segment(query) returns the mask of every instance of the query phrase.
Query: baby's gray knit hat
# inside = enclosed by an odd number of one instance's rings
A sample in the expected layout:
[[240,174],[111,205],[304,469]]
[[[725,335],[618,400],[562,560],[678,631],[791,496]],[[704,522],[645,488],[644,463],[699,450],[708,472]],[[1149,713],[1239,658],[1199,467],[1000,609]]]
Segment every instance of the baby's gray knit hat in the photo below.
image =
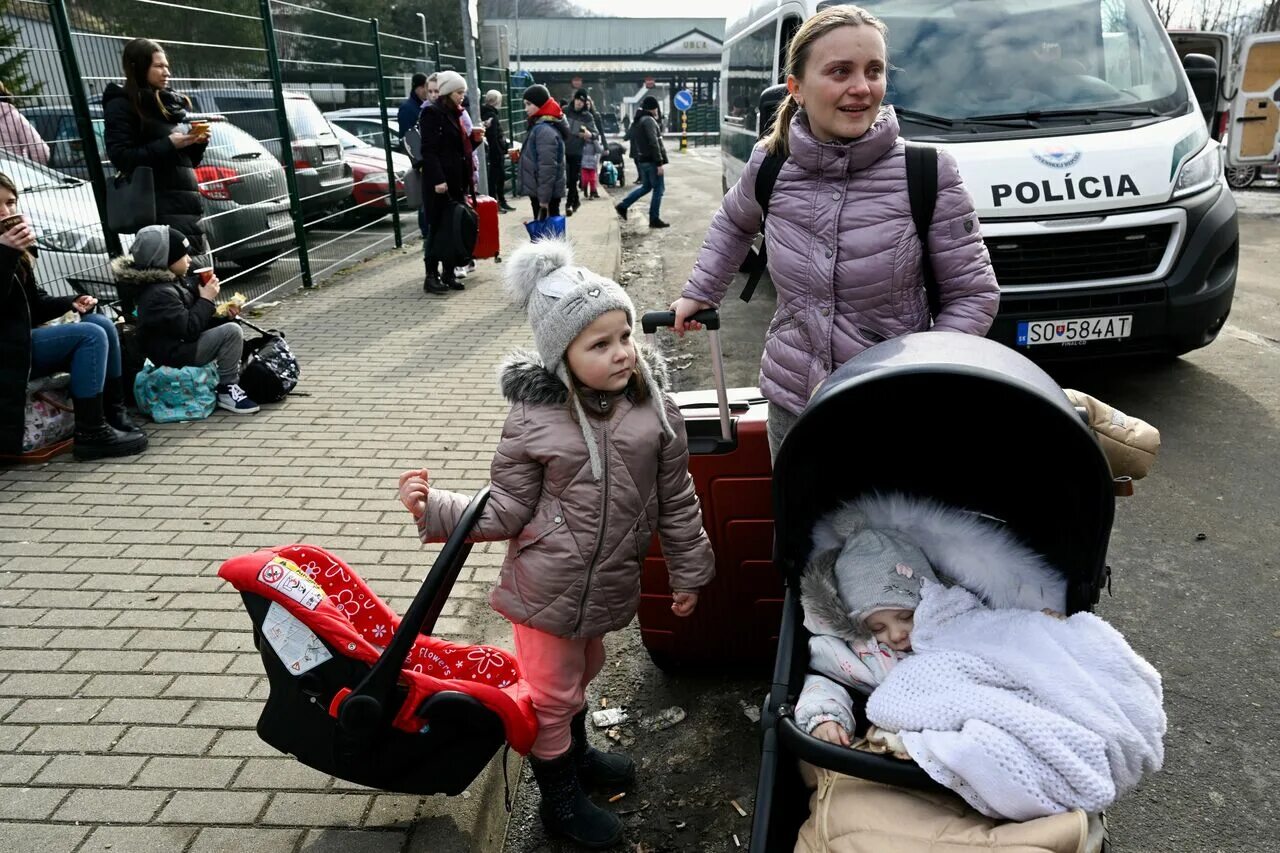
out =
[[[613,310],[625,311],[630,326],[635,329],[635,308],[628,294],[615,282],[576,264],[571,243],[566,239],[543,239],[520,247],[511,254],[504,265],[505,289],[513,302],[527,311],[538,353],[545,368],[554,374],[570,389],[574,408],[583,430],[596,480],[602,476],[597,444],[576,394],[572,394],[565,354],[573,340],[588,326],[603,314]],[[637,365],[656,407],[664,433],[669,438],[675,436],[666,416],[663,393],[655,381],[637,340]]]
[[921,549],[901,533],[895,530],[863,528],[849,535],[835,563],[835,576],[839,594],[854,623],[860,626],[869,614],[881,609],[914,610],[919,606],[922,579],[937,580],[930,563]]

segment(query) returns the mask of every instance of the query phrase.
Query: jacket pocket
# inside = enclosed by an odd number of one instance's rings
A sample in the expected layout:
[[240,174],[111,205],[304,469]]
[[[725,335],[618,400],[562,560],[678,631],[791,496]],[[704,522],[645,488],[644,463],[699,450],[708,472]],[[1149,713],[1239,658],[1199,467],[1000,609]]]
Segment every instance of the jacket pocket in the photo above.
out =
[[912,331],[927,327],[928,306],[923,272],[924,252],[928,251],[916,237],[913,226],[902,236],[896,251],[892,281],[891,302],[894,315],[904,327],[904,331]]
[[798,311],[793,313],[775,318],[767,330],[767,334],[775,334],[788,328],[796,323],[798,316]]
[[540,523],[536,526],[528,525],[521,531],[514,556],[518,556],[563,526],[565,522],[562,507],[559,500],[554,500],[549,503]]
[[632,533],[638,563],[642,566],[649,551],[652,539],[652,532],[649,526],[646,516],[641,516],[634,525]]

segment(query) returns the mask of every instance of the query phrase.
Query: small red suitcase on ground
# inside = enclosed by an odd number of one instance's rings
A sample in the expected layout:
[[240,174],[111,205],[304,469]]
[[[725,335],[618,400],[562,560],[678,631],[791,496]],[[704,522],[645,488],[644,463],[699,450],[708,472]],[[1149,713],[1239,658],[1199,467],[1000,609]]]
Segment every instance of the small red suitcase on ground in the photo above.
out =
[[[773,565],[772,473],[766,433],[767,403],[756,388],[726,390],[718,334],[718,312],[708,311],[695,316],[708,328],[717,389],[673,394],[684,417],[690,448],[689,466],[701,504],[704,525],[716,554],[716,577],[701,593],[695,614],[685,619],[672,614],[669,578],[657,535],[642,568],[639,620],[643,643],[654,662],[662,669],[696,668],[747,669],[768,673],[773,662],[782,612],[784,583]],[[649,312],[641,319],[645,334],[653,335],[658,327],[673,325],[672,312]]]
[[473,207],[477,214],[477,240],[472,254],[473,260],[493,258],[500,263],[499,212],[497,200],[487,195],[479,195],[473,198]]

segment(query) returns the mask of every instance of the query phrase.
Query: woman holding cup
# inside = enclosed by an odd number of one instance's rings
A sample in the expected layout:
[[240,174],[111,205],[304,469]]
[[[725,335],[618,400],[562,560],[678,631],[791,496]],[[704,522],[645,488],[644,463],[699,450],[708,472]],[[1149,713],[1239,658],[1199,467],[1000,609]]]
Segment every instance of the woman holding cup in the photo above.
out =
[[[147,438],[127,416],[123,400],[121,349],[115,326],[106,318],[92,312],[97,300],[93,296],[51,297],[37,284],[35,234],[30,222],[18,212],[18,186],[6,175],[0,172],[0,453],[14,455],[21,453],[25,422],[26,390],[30,378],[64,370],[70,371],[75,413],[74,456],[86,460],[132,455],[147,449]],[[79,322],[48,326],[42,325],[72,309],[82,315]]]
[[139,338],[144,354],[156,365],[174,367],[201,365],[216,361],[218,370],[217,406],[236,414],[253,414],[260,408],[239,386],[244,333],[235,321],[241,310],[235,303],[227,303],[225,317],[217,316],[216,301],[220,293],[220,283],[211,267],[195,269],[187,240],[177,229],[167,226],[147,226],[139,231],[131,247],[132,254],[113,259],[112,265],[117,281],[135,288],[138,293]]
[[105,146],[112,164],[123,174],[131,175],[139,167],[151,167],[155,189],[156,224],[172,226],[184,234],[198,254],[207,251],[202,223],[204,210],[195,170],[200,165],[208,143],[208,122],[189,120],[190,100],[169,88],[170,70],[166,54],[157,42],[140,38],[128,42],[123,49],[122,63],[125,77],[123,85],[113,82],[107,86],[103,96]]

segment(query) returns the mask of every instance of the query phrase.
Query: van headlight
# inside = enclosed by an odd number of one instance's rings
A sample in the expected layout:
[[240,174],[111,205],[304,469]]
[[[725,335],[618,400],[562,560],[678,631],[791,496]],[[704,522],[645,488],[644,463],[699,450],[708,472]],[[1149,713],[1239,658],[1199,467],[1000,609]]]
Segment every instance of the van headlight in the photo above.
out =
[[1173,198],[1179,198],[1205,190],[1221,179],[1224,173],[1224,165],[1221,144],[1211,140],[1195,155],[1190,158],[1181,166],[1173,186]]
[[105,237],[100,227],[94,226],[85,226],[62,231],[45,231],[37,233],[37,245],[43,249],[64,252],[92,254],[107,253]]

